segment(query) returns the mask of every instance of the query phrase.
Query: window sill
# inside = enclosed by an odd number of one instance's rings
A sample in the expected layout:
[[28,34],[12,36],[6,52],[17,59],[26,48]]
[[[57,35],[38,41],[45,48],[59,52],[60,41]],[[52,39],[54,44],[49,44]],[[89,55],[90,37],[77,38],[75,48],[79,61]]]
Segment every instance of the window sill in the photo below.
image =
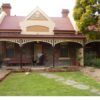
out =
[[70,57],[60,57],[59,60],[70,60]]

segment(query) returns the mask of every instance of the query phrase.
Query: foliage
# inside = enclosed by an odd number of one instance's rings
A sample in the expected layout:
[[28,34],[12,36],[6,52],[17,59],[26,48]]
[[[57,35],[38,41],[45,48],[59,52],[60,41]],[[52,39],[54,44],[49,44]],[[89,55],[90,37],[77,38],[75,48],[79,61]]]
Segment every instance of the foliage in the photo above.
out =
[[92,66],[93,65],[92,61],[94,61],[92,60],[96,58],[96,54],[93,52],[89,52],[85,54],[85,58],[83,59],[85,59],[84,64],[85,62],[85,66]]
[[92,66],[99,68],[100,68],[100,58],[94,58],[96,59],[92,59]]
[[98,20],[97,24],[98,22],[98,29],[100,32],[100,16],[99,14]]
[[[78,27],[79,31],[84,33],[85,34],[90,34],[87,32],[91,30],[87,27],[92,26],[94,26],[92,25],[96,26],[96,27],[99,32],[100,28],[100,0],[76,0],[76,4],[74,8],[73,15],[76,22],[76,24]],[[92,31],[94,31],[93,29]]]
[[100,32],[94,31],[87,31],[87,32],[86,36],[88,41],[89,39],[93,40],[98,39],[96,40],[100,39]]
[[91,53],[86,53],[85,56],[85,66],[91,66],[95,67],[100,68],[100,58],[96,58],[96,54],[93,52],[89,52]]

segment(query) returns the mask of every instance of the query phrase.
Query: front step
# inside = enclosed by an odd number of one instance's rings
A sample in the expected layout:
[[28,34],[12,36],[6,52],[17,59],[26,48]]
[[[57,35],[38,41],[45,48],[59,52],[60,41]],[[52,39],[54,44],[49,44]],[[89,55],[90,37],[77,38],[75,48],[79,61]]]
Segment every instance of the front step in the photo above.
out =
[[27,66],[29,67],[26,66],[21,68],[19,67],[6,67],[7,70],[12,70],[14,72],[42,72],[47,71],[45,70],[49,67],[42,67],[44,66],[40,67],[41,66],[37,67],[39,66],[35,67],[31,67]]
[[80,66],[76,66],[64,67],[42,67],[44,66],[40,67],[41,66],[37,67],[39,66],[35,67],[25,66],[27,67],[21,67],[23,68],[17,67],[6,67],[6,69],[12,70],[14,72],[66,72],[75,71],[79,71],[81,67]]

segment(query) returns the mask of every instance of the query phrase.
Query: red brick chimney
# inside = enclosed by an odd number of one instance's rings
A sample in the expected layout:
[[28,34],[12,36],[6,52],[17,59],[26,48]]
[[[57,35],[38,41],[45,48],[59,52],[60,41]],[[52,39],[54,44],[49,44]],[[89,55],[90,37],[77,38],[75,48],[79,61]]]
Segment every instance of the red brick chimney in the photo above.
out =
[[2,7],[2,11],[3,11],[8,15],[6,16],[10,16],[11,10],[11,5],[8,3],[4,3],[3,5],[2,3],[1,9]]
[[67,17],[69,13],[69,10],[67,9],[62,9],[62,17]]

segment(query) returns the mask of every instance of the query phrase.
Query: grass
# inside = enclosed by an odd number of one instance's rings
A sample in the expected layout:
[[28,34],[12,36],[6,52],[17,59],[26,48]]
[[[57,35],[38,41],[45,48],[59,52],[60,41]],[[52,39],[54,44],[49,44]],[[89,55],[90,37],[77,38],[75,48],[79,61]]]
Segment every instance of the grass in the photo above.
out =
[[[85,90],[81,90],[65,85],[60,82],[58,82],[53,79],[49,79],[40,75],[39,73],[32,73],[28,75],[25,75],[25,73],[12,73],[14,74],[9,75],[6,79],[1,82],[0,83],[0,95],[3,96],[95,96],[96,94],[91,93]],[[53,74],[57,74],[62,76],[66,78],[68,77],[66,76],[70,77],[71,74],[72,76],[72,78],[78,77],[82,80],[81,78],[83,78],[84,81],[85,79],[90,81],[90,80],[94,82],[95,83],[94,84],[91,84],[93,85],[96,84],[95,85],[98,84],[97,88],[100,84],[95,82],[94,80],[88,78],[80,73],[75,72],[75,73],[72,74],[68,73],[55,73]],[[77,75],[74,75],[75,74]],[[80,75],[82,76],[79,76]]]
[[88,76],[84,75],[80,72],[66,72],[68,73],[64,72],[61,73],[60,72],[54,73],[52,73],[63,77],[66,79],[74,80],[78,82],[83,83],[90,86],[91,88],[94,87],[100,90],[100,82],[97,82],[97,81],[93,79]]

